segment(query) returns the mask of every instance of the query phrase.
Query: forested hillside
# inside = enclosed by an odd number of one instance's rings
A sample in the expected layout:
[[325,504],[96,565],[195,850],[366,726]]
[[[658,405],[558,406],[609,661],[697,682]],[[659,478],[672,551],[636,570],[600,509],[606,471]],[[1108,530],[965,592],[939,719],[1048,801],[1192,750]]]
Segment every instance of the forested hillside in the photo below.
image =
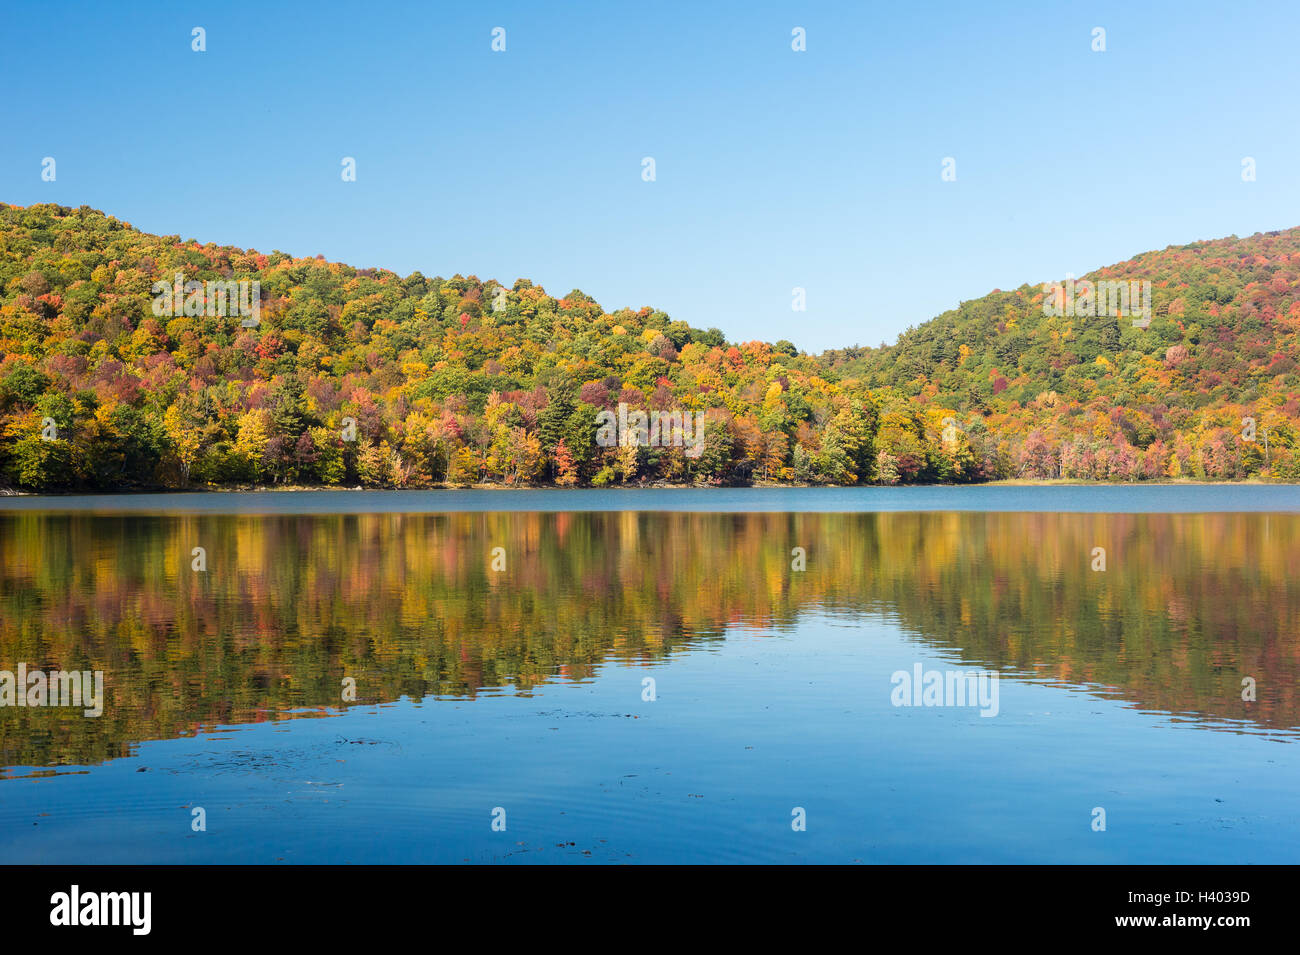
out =
[[[729,343],[717,329],[698,330],[651,308],[607,312],[577,289],[558,299],[523,278],[508,287],[472,276],[426,277],[150,235],[87,207],[0,207],[0,486],[31,489],[313,484],[417,487],[477,484],[741,483],[771,481],[849,484],[1063,477],[1108,480],[1300,478],[1297,445],[1300,230],[1199,243],[1142,255],[1087,277],[1152,281],[1154,315],[1145,329],[1115,317],[1047,317],[1041,284],[991,293],[907,332],[891,347],[803,355],[788,341]],[[625,408],[702,415],[702,452],[693,457],[680,447],[600,446],[597,413]],[[170,290],[179,273],[181,281],[260,284],[253,325],[207,287],[158,315],[158,285]]]

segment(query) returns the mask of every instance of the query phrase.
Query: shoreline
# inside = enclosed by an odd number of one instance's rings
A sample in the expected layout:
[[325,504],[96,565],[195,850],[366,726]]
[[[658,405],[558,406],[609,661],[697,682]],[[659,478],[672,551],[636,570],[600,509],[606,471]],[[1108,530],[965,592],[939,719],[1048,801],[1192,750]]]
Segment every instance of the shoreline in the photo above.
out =
[[252,493],[284,494],[328,492],[485,492],[558,491],[601,493],[616,491],[691,490],[711,491],[806,490],[849,490],[858,489],[897,490],[947,488],[956,490],[996,487],[1077,487],[1129,489],[1146,487],[1300,487],[1300,482],[1270,481],[1253,478],[1237,481],[1212,481],[1185,479],[1131,482],[1084,481],[1069,479],[1010,479],[973,483],[864,484],[845,485],[782,483],[755,483],[736,485],[686,484],[619,484],[600,487],[564,487],[553,484],[512,485],[493,483],[465,485],[443,484],[420,487],[377,487],[325,485],[218,485],[181,488],[151,487],[101,489],[69,489],[34,491],[0,488],[0,498],[157,495],[247,494]]

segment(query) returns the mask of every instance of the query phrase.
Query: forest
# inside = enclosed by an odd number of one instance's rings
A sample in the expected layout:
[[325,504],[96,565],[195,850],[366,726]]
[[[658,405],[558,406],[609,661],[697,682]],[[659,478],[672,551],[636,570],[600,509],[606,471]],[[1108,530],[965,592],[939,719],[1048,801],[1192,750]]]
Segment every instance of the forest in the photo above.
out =
[[[997,480],[1160,481],[1299,480],[1300,229],[1199,242],[1145,253],[1081,277],[1092,281],[1151,282],[1152,321],[1138,328],[1127,317],[1061,315],[1044,308],[1044,276],[1011,291],[995,290],[902,333],[894,344],[808,354],[788,340],[731,342],[716,327],[700,330],[651,307],[607,311],[578,289],[558,298],[524,278],[508,286],[474,276],[428,277],[148,234],[88,206],[0,206],[0,489],[29,491],[256,486],[432,487],[485,485],[530,486],[963,483]],[[607,448],[597,441],[598,414],[620,408],[694,417],[703,437],[697,453],[632,440]],[[255,320],[237,308],[236,282],[256,289]],[[196,286],[160,311],[158,288]]]

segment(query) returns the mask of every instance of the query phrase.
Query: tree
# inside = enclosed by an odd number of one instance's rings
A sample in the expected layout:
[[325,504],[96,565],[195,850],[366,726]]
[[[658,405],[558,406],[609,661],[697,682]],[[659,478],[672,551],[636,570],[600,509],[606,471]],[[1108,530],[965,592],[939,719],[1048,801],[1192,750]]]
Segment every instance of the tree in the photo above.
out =
[[554,459],[555,483],[561,486],[572,486],[578,482],[578,468],[573,456],[569,450],[566,442],[562,437],[556,445]]
[[189,483],[191,470],[205,443],[205,430],[200,423],[189,417],[174,404],[167,408],[163,418],[163,430],[171,444],[172,451],[179,467],[181,484],[186,487]]
[[877,479],[882,485],[896,485],[899,481],[899,472],[896,457],[883,450],[877,453],[876,467]]
[[237,435],[235,443],[235,452],[241,463],[241,469],[248,480],[257,481],[262,475],[264,468],[263,461],[271,436],[271,423],[266,412],[260,408],[243,413],[237,420]]
[[1041,433],[1036,430],[1025,439],[1020,456],[1020,472],[1022,476],[1041,479],[1049,479],[1057,476],[1058,470],[1056,454]]
[[703,448],[695,465],[696,474],[710,483],[721,483],[730,469],[733,445],[732,438],[725,421],[718,417],[710,415],[705,418]]
[[638,447],[633,444],[624,444],[617,449],[613,466],[621,481],[626,483],[635,479],[638,469]]
[[48,440],[34,435],[21,438],[14,447],[14,468],[17,485],[32,490],[69,487],[75,483],[76,475],[73,446],[66,440]]

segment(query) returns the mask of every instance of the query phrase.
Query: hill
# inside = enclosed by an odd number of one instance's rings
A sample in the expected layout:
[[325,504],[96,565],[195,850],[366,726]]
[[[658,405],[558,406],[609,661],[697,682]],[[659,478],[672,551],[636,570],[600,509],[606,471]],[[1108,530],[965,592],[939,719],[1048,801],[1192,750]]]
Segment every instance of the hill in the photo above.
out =
[[[699,330],[650,307],[607,312],[578,289],[558,299],[524,278],[509,286],[472,276],[426,277],[152,235],[88,207],[0,206],[0,484],[30,489],[257,484],[304,484],[418,487],[477,483],[589,485],[642,481],[744,483],[757,480],[847,484],[1061,477],[1107,479],[1300,477],[1297,445],[1300,230],[1205,242],[1143,254],[1082,279],[1150,282],[1151,323],[1139,329],[1126,316],[1046,315],[1041,285],[994,292],[904,333],[895,345],[807,355],[787,341],[731,343],[716,329]],[[681,426],[665,447],[656,428],[637,433],[638,412]]]

